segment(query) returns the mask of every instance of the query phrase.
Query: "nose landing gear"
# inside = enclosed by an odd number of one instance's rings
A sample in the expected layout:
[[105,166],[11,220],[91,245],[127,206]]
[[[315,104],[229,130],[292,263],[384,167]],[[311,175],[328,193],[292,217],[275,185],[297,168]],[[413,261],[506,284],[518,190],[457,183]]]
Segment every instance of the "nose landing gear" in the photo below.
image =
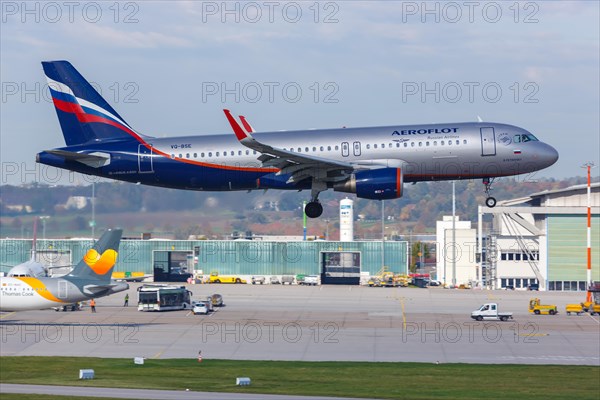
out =
[[485,189],[484,190],[487,197],[485,201],[486,206],[490,208],[493,208],[496,204],[497,200],[493,197],[489,195],[492,189],[492,185],[495,179],[496,178],[483,178],[483,184],[485,185]]

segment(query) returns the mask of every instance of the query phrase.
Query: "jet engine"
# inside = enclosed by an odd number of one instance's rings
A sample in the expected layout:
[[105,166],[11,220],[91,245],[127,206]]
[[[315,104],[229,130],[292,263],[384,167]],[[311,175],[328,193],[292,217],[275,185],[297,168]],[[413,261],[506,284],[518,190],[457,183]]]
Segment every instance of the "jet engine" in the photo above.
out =
[[381,168],[379,169],[360,171],[352,174],[350,178],[343,182],[335,184],[332,188],[336,191],[351,193],[355,193],[360,198],[379,200],[395,199],[402,197],[403,179],[403,175],[400,168]]

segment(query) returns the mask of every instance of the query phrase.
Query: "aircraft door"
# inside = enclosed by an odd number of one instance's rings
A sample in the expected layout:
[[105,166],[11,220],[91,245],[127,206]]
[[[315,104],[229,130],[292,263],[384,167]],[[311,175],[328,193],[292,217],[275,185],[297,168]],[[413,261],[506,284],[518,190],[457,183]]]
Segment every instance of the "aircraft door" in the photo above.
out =
[[138,146],[138,161],[139,173],[150,173],[154,172],[153,167],[152,146],[150,144],[150,148],[146,147],[143,143]]
[[494,127],[486,127],[484,128],[480,128],[482,154],[482,156],[491,156],[496,155],[496,145]]
[[361,143],[357,141],[355,142],[353,142],[353,152],[354,156],[360,156],[361,154]]
[[67,281],[61,280],[58,283],[58,298],[61,299],[65,299],[69,296],[68,295]]
[[347,142],[342,142],[341,145],[342,156],[344,157],[348,157],[349,155],[349,143]]

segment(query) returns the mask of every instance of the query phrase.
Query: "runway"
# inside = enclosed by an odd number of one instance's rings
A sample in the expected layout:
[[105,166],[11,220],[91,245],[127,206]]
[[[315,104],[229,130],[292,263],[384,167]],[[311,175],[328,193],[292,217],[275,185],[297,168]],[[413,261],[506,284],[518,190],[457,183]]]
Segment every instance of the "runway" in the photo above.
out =
[[[87,309],[77,312],[34,311],[0,314],[1,356],[70,356],[95,357],[195,358],[200,350],[204,358],[223,359],[402,362],[600,365],[600,318],[591,315],[567,316],[564,312],[564,305],[583,301],[585,293],[463,290],[400,288],[375,288],[351,286],[319,286],[189,285],[196,300],[216,292],[223,295],[226,306],[207,316],[196,316],[185,310],[159,313],[138,312],[135,305],[137,283],[130,288],[130,308],[121,307],[125,293],[98,300],[97,313],[93,314]],[[501,311],[513,311],[515,320],[506,322],[478,322],[470,319],[470,312],[486,302],[497,302]],[[537,316],[528,314],[527,307],[530,297],[540,297],[543,303],[557,304],[559,311],[557,316]]]

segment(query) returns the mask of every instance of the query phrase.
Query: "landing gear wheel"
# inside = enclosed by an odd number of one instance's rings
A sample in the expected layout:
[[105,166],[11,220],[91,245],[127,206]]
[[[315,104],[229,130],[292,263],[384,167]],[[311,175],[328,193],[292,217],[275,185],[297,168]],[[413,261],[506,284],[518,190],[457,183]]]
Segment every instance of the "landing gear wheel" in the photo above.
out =
[[485,201],[487,207],[491,208],[495,207],[497,201],[496,200],[494,197],[488,197]]
[[315,201],[310,201],[312,202],[307,203],[305,207],[305,214],[310,218],[317,218],[321,215],[323,211],[323,207],[322,206],[319,202]]

